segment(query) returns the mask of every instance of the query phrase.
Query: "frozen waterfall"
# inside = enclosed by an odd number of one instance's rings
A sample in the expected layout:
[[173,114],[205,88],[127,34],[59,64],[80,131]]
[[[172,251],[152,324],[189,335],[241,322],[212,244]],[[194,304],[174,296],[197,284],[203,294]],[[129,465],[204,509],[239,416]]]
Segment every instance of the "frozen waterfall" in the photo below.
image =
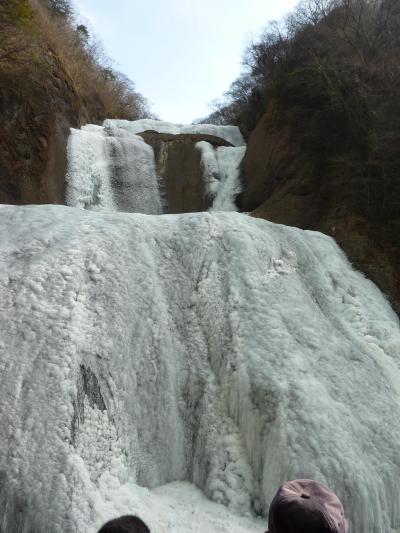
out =
[[214,148],[209,142],[201,141],[196,144],[197,149],[201,152],[201,161],[206,188],[207,195],[211,198],[212,204],[210,211],[236,211],[235,198],[241,192],[242,188],[240,177],[241,164],[246,150],[246,146],[232,147],[220,147]]
[[159,187],[159,180],[156,174],[153,149],[144,142],[142,138],[117,127],[114,121],[108,121],[104,126],[88,125],[79,130],[72,129],[68,145],[67,200],[68,205],[88,209],[133,212],[148,214],[162,214],[162,204]]
[[[197,125],[184,126],[153,120],[126,121],[122,120],[106,120],[102,126],[89,125],[78,130],[72,129],[68,145],[67,202],[69,206],[87,209],[160,214],[164,211],[165,203],[163,197],[164,181],[157,173],[153,149],[138,134],[150,131],[175,135],[182,134],[208,135],[227,142],[233,146],[220,146],[216,148],[208,142],[202,141],[195,144],[201,153],[201,167],[204,183],[204,194],[212,205],[210,209],[216,211],[236,211],[235,198],[241,191],[240,170],[246,147],[239,128],[231,126]],[[168,150],[167,144],[162,149]]]
[[245,146],[245,141],[238,127],[234,126],[223,126],[208,124],[195,124],[187,125],[175,124],[158,120],[143,119],[134,121],[120,120],[106,120],[105,125],[112,123],[116,125],[118,128],[123,129],[133,134],[137,134],[146,131],[155,131],[159,133],[180,134],[204,134],[222,138],[234,146]]
[[267,522],[254,517],[266,513],[274,491],[283,480],[309,476],[328,484],[342,498],[353,533],[386,533],[400,531],[400,425],[400,331],[398,319],[378,289],[352,268],[333,240],[321,234],[281,226],[235,213],[207,213],[157,216],[93,211],[61,206],[0,207],[0,309],[2,330],[0,340],[0,510],[0,530],[5,533],[94,533],[104,520],[129,512],[139,513],[154,533],[195,531],[253,533],[265,531]]

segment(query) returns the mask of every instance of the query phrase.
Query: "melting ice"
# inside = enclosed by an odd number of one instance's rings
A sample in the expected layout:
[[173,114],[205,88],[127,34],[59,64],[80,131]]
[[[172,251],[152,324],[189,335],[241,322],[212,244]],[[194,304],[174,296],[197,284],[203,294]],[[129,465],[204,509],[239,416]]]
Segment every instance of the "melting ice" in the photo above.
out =
[[105,519],[135,511],[150,525],[153,533],[195,531],[251,533],[265,531],[266,521],[254,518],[265,513],[279,483],[296,477],[311,477],[326,483],[341,497],[354,532],[386,533],[400,530],[400,495],[399,491],[400,443],[400,331],[398,319],[378,289],[351,266],[333,240],[321,234],[280,226],[235,213],[208,213],[158,216],[92,211],[60,206],[0,207],[0,385],[2,401],[0,407],[0,530],[6,533],[81,532],[94,533]]

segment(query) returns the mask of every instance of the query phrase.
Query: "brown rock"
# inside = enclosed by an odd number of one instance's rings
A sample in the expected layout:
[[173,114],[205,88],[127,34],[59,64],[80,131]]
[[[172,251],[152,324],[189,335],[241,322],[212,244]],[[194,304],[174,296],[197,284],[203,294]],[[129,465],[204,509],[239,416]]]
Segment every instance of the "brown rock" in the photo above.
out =
[[94,122],[101,118],[101,109],[96,109],[96,103],[91,103],[94,113],[90,114],[80,99],[61,63],[54,54],[48,53],[45,62],[33,70],[28,64],[12,71],[5,70],[0,73],[0,203],[19,204],[42,203],[65,203],[66,150],[70,127],[77,127],[89,121]]
[[147,130],[139,134],[148,144],[158,141],[169,142],[182,143],[186,144],[190,143],[194,144],[201,141],[205,141],[215,146],[225,146],[229,147],[233,145],[224,139],[219,137],[207,134],[186,134],[188,133],[180,134],[160,133],[153,130]]
[[43,149],[46,149],[48,146],[47,140],[43,137],[39,137],[39,139],[38,139]]
[[163,178],[165,200],[167,213],[197,212],[206,210],[211,204],[206,196],[204,188],[204,181],[201,166],[201,155],[195,144],[201,141],[205,141],[217,146],[232,146],[230,143],[218,137],[202,134],[176,134],[158,133],[154,131],[147,131],[140,134],[145,141],[153,147],[154,151],[158,174]]

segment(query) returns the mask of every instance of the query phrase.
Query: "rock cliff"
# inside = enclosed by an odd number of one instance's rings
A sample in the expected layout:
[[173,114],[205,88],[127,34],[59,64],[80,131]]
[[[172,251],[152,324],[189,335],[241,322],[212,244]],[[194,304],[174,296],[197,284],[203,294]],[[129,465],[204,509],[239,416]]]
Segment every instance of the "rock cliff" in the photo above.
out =
[[93,102],[92,109],[88,110],[79,97],[70,78],[59,59],[49,50],[43,59],[37,72],[33,72],[28,64],[18,71],[16,79],[16,71],[3,71],[0,80],[0,202],[12,204],[55,203],[65,203],[66,147],[71,127],[78,127],[83,123],[89,121],[95,122],[105,117],[100,103]]
[[323,166],[317,165],[301,151],[290,128],[274,129],[269,124],[268,115],[264,115],[250,137],[244,164],[244,191],[238,200],[243,211],[251,211],[254,216],[291,226],[320,231],[335,238],[354,265],[375,282],[388,297],[396,310],[400,312],[400,278],[397,266],[400,260],[400,249],[398,235],[400,222],[395,209],[390,210],[391,216],[382,216],[382,202],[395,204],[399,191],[392,191],[384,199],[374,185],[363,179],[355,179],[356,169],[344,171],[340,164],[331,163]]

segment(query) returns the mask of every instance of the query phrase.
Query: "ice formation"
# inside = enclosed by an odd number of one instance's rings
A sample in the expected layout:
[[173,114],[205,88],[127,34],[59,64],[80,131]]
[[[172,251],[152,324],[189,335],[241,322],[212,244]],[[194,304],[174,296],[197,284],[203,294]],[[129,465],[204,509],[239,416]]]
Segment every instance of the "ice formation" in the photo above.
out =
[[140,137],[116,126],[116,121],[106,121],[105,126],[86,125],[81,130],[72,129],[68,144],[67,203],[71,206],[97,210],[104,210],[158,214],[162,213],[162,204],[159,186],[159,180],[156,173],[153,149]]
[[136,134],[146,131],[155,131],[159,133],[182,134],[204,134],[219,137],[229,142],[234,146],[245,146],[245,141],[238,127],[234,126],[221,126],[210,124],[193,124],[189,125],[175,124],[158,120],[146,119],[136,121],[116,120],[106,120],[105,125],[112,123],[116,124],[120,128],[130,132]]
[[150,524],[153,533],[195,531],[250,533],[265,531],[265,520],[256,521],[254,513],[266,513],[273,494],[283,480],[300,477],[312,477],[328,484],[342,498],[353,532],[390,533],[400,531],[400,425],[400,331],[398,319],[378,289],[352,268],[332,239],[320,234],[281,226],[235,213],[208,213],[156,216],[92,211],[60,206],[0,207],[0,325],[0,402],[0,530],[5,533],[95,532],[104,519],[135,511]]
[[212,204],[210,211],[236,211],[237,209],[235,202],[236,196],[241,192],[242,188],[240,177],[241,164],[246,150],[246,146],[232,147],[214,147],[208,142],[202,141],[195,144],[201,153],[201,162],[205,184],[206,195],[211,198]]
[[88,209],[159,214],[163,212],[162,190],[163,186],[162,179],[157,176],[153,149],[138,134],[150,129],[162,133],[199,133],[213,135],[226,140],[236,146],[214,148],[210,143],[202,141],[196,144],[201,153],[206,195],[213,201],[211,210],[222,211],[236,211],[235,198],[241,190],[240,176],[240,167],[246,148],[239,128],[232,126],[194,125],[183,126],[154,120],[145,119],[137,121],[106,120],[103,126],[88,125],[79,130],[72,129],[68,145],[67,205]]

